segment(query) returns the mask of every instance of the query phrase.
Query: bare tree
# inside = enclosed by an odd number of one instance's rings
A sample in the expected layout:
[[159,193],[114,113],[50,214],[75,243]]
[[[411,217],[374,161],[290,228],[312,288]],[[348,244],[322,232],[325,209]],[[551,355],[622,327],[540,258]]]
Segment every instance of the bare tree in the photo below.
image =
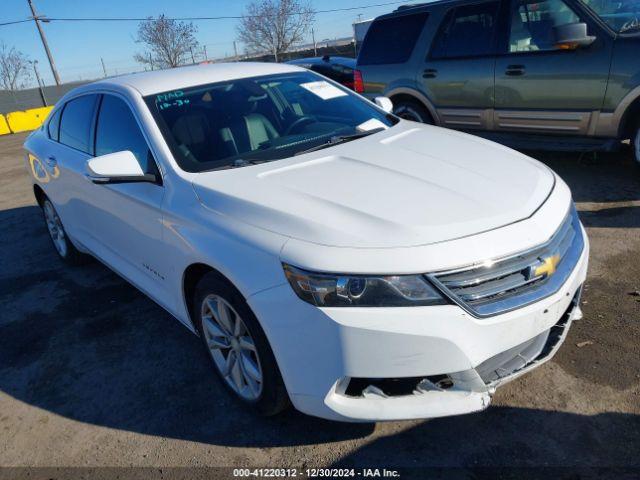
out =
[[134,54],[134,58],[137,62],[147,65],[151,68],[173,68],[186,63],[188,58],[191,58],[191,51],[197,48],[198,42],[195,37],[197,30],[193,24],[179,21],[161,15],[155,19],[150,17],[139,24],[135,42],[143,44],[146,48],[146,52]]
[[5,43],[0,43],[0,80],[4,89],[9,90],[16,90],[24,86],[30,77],[28,69],[29,62],[25,54],[17,50],[13,47],[9,48]]
[[267,51],[274,54],[277,62],[280,55],[293,45],[302,41],[313,22],[315,13],[310,4],[307,0],[257,0],[247,6],[246,10],[237,28],[238,40],[245,44],[246,49],[252,52],[263,52]]

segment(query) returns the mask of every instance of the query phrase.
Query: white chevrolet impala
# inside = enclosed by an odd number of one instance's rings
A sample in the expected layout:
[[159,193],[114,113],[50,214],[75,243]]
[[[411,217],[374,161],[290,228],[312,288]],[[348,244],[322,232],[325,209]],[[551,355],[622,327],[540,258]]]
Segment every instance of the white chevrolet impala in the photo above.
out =
[[220,380],[238,399],[263,414],[275,414],[291,404],[306,413],[336,420],[365,421],[439,417],[486,409],[496,388],[549,360],[561,345],[573,320],[580,319],[579,297],[587,271],[588,243],[566,184],[547,167],[520,153],[470,135],[398,119],[390,113],[392,103],[384,97],[371,102],[317,74],[290,65],[237,63],[189,67],[117,77],[77,88],[60,100],[43,126],[29,136],[25,144],[27,166],[55,248],[64,261],[76,264],[91,254],[141,290],[201,338]]

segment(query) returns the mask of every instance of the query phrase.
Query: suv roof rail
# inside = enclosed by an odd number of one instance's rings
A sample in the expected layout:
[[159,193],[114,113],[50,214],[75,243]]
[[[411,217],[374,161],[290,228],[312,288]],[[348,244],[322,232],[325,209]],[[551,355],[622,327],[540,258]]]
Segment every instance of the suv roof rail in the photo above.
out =
[[423,3],[407,4],[398,6],[395,11],[402,11],[408,9],[420,7],[427,5],[430,3],[435,3],[433,2],[427,2]]

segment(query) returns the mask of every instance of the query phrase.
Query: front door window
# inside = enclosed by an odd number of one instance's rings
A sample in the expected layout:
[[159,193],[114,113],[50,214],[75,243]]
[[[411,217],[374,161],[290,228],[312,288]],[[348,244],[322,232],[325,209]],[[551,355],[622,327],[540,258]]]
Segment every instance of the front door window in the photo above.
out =
[[509,42],[509,52],[513,53],[520,52],[545,51],[555,50],[559,48],[556,44],[554,27],[581,22],[579,18],[567,5],[563,0],[556,0],[534,1],[529,0],[513,0],[512,5],[511,24]]

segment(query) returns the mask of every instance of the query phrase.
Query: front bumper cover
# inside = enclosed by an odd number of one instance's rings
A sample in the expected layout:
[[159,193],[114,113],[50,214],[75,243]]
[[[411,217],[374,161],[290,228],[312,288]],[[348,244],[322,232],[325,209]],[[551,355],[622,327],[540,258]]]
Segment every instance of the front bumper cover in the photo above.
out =
[[394,396],[386,395],[380,388],[366,389],[361,397],[351,397],[344,395],[349,379],[343,379],[337,383],[324,400],[327,406],[340,415],[349,418],[357,418],[362,421],[398,420],[399,414],[404,418],[431,418],[469,413],[483,410],[488,407],[496,388],[538,367],[552,358],[566,338],[572,322],[583,317],[579,304],[581,288],[579,289],[569,307],[558,322],[549,330],[520,345],[489,359],[474,369],[447,374],[452,387],[442,388],[427,379],[417,383],[415,390],[410,395]]
[[[556,293],[531,305],[490,318],[476,319],[456,305],[424,307],[370,308],[318,308],[300,300],[287,283],[258,293],[248,298],[249,304],[260,320],[271,345],[292,403],[299,411],[324,418],[345,421],[373,421],[439,417],[473,412],[486,408],[496,387],[518,377],[552,358],[564,339],[572,321],[580,317],[578,301],[579,290],[585,279],[588,263],[589,245],[585,235],[585,247],[575,268],[566,282]],[[410,377],[428,378],[447,375],[454,385],[447,389],[417,388],[408,395],[394,396],[377,395],[375,387],[360,396],[345,395],[348,379],[406,379]],[[530,355],[518,364],[507,352],[523,353]],[[533,339],[543,339],[530,346]]]

